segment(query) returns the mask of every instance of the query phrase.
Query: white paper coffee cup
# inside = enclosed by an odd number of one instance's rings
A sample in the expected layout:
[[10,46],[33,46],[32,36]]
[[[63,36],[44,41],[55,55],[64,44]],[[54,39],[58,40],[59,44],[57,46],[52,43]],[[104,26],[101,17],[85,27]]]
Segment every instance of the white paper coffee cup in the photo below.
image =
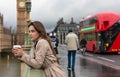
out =
[[19,45],[13,45],[13,48],[21,48],[21,46]]

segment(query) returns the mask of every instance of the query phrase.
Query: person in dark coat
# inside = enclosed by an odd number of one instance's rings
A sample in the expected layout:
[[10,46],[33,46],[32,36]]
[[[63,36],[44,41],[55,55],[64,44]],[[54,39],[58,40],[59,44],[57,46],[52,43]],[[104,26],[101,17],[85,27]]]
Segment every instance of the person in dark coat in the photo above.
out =
[[84,39],[83,38],[80,42],[80,46],[83,48],[84,47],[86,47],[87,41]]
[[83,38],[80,42],[80,51],[81,51],[84,56],[85,54],[87,41],[84,39]]
[[51,38],[52,45],[56,52],[57,55],[58,53],[58,49],[57,49],[59,42],[59,41],[55,34],[53,34],[49,37]]

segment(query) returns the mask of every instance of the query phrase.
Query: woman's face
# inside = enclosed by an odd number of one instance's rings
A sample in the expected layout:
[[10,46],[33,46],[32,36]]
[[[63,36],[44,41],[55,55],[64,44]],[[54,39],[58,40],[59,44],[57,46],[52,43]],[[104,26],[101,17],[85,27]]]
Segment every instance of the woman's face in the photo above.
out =
[[30,25],[29,30],[29,35],[31,40],[33,41],[37,41],[40,36],[40,35],[36,30],[33,25]]

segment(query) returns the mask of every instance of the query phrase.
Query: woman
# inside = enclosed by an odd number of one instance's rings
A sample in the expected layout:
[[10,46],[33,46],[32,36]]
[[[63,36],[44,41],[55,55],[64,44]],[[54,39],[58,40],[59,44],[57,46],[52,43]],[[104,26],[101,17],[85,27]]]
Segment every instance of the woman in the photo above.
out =
[[51,44],[50,39],[46,32],[44,27],[43,24],[38,21],[33,21],[35,22],[31,22],[28,26],[30,39],[34,42],[35,46],[34,44],[35,51],[34,52],[34,57],[30,57],[30,55],[26,54],[23,50],[22,48],[13,48],[12,51],[15,56],[21,57],[20,59],[27,64],[34,68],[40,69],[38,68],[40,68],[44,69],[45,73],[45,76],[48,77],[66,77],[66,76],[59,64],[58,65],[56,54],[54,51],[54,49]]

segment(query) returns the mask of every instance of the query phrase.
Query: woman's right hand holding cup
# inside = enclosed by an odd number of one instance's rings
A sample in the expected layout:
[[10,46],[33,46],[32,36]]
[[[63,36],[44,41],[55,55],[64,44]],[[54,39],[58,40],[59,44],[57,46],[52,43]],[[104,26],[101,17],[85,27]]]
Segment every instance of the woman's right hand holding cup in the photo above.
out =
[[20,57],[24,54],[24,52],[21,46],[19,45],[14,45],[12,51],[12,53],[15,55],[13,56]]

